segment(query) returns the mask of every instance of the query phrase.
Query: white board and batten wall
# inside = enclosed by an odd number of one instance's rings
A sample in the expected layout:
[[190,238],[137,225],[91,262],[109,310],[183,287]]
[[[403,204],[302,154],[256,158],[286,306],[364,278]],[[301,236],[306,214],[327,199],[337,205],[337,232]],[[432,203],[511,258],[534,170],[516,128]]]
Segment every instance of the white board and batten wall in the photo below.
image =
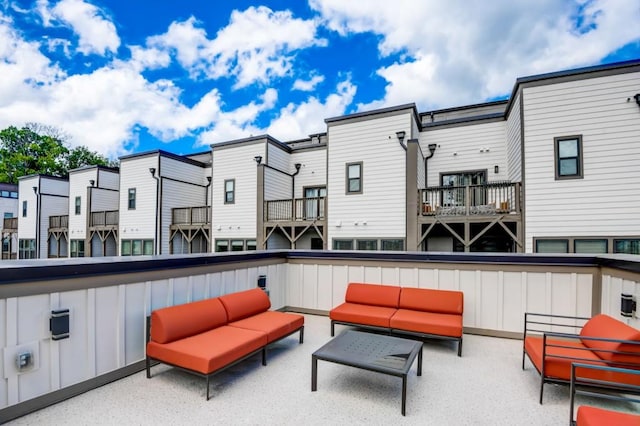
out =
[[507,116],[506,129],[506,142],[507,140],[506,153],[507,169],[508,173],[507,180],[514,182],[521,182],[522,178],[522,129],[520,100],[521,98],[520,92],[517,92],[514,98],[511,102],[511,108]]
[[308,148],[292,152],[291,157],[291,164],[301,163],[301,167],[299,172],[295,178],[295,198],[304,198],[304,189],[308,187],[326,187],[327,183],[327,150],[326,146],[318,146],[320,147]]
[[[405,175],[406,163],[406,152],[399,144],[396,132],[403,131],[408,135],[411,131],[413,118],[413,109],[399,110],[396,114],[377,117],[373,115],[365,120],[345,120],[329,124],[327,153],[328,159],[328,176],[327,183],[328,205],[328,246],[331,247],[333,239],[353,239],[404,238],[406,234],[406,179]],[[346,194],[346,164],[362,162],[362,194]]]
[[[524,116],[524,144],[526,199],[526,252],[533,251],[533,237],[604,236],[640,236],[640,174],[637,169],[640,159],[640,120],[638,116],[638,107],[632,96],[640,91],[640,73],[636,72],[523,88]],[[582,135],[583,161],[583,179],[555,180],[554,138]]]
[[[90,180],[97,181],[97,168],[85,168],[71,171],[69,175],[69,229],[68,233],[69,239],[79,240],[80,239],[84,240],[87,236],[87,225],[88,205],[88,187],[90,187]],[[75,214],[75,201],[76,197],[80,197],[80,214]],[[118,208],[116,204],[115,208]]]
[[[259,156],[266,159],[266,143],[263,138],[253,141],[217,147],[213,145],[212,215],[214,224],[213,233],[213,239],[256,239],[257,171],[257,165],[253,157]],[[224,199],[225,187],[224,189],[225,180],[235,180],[235,199],[233,204],[225,204]]]

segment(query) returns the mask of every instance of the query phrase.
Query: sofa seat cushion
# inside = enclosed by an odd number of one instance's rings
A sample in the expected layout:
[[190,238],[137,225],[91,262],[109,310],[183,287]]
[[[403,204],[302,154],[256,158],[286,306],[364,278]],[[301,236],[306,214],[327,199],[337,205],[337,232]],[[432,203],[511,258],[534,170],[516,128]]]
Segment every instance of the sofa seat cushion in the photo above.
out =
[[463,315],[463,293],[459,291],[442,290],[417,288],[403,287],[400,294],[399,308],[417,311],[421,311],[457,315]]
[[611,425],[622,426],[636,426],[640,425],[640,416],[629,413],[618,412],[590,406],[580,406],[577,411],[576,426],[607,426]]
[[164,344],[159,344],[151,340],[147,345],[147,355],[158,360],[205,374],[211,373],[254,351],[259,349],[267,344],[267,335],[262,332],[227,326],[223,326],[196,335]]
[[417,311],[405,309],[400,309],[391,317],[390,324],[391,328],[421,333],[453,337],[462,337],[462,315],[457,315]]
[[200,333],[227,324],[227,316],[226,311],[218,298],[213,298],[154,310],[151,314],[151,326],[150,335],[151,341],[159,343],[167,343]]
[[[635,367],[630,365],[618,364],[618,366],[630,368],[640,369],[640,330],[638,330],[624,323],[604,314],[599,314],[590,319],[583,327],[580,333],[580,337],[594,337],[623,340],[628,340],[638,342],[639,344],[627,344],[619,342],[611,342],[586,339],[582,339],[582,343],[593,350],[601,359],[615,363],[630,363],[635,364]],[[615,351],[624,352],[630,352],[626,354],[614,353]]]
[[304,316],[295,314],[273,311],[267,311],[244,319],[230,323],[229,326],[264,332],[267,336],[269,344],[301,328],[304,324]]
[[345,298],[345,302],[350,303],[377,306],[395,308],[399,307],[398,306],[400,295],[400,287],[387,285],[370,284],[360,283],[350,283],[347,288]]
[[233,293],[227,294],[219,297],[227,313],[229,322],[237,321],[268,310],[271,306],[269,298],[266,293],[266,292],[259,288],[254,288],[254,289]]
[[397,310],[394,308],[352,303],[343,303],[330,311],[330,316],[331,320],[352,323],[388,328],[390,327],[390,319]]

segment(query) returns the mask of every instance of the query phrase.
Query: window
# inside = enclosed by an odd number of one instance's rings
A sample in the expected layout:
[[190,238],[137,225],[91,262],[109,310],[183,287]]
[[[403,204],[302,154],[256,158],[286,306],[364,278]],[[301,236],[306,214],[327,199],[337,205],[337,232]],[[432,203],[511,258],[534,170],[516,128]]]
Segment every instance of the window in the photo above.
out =
[[70,239],[70,257],[85,257],[85,241],[83,240],[76,240],[72,239],[71,241]]
[[257,249],[257,245],[256,240],[247,240],[246,243],[246,250],[250,251],[254,251]]
[[640,254],[640,239],[614,239],[613,245],[613,249],[614,253],[636,254],[636,255]]
[[487,182],[487,170],[472,170],[471,171],[440,173],[440,185],[446,187],[450,187],[450,189],[443,189],[441,193],[442,205],[448,207],[465,205],[466,189],[463,187],[470,186],[469,194],[470,198],[469,203],[470,206],[478,206],[486,204],[486,189],[483,185]]
[[357,163],[346,163],[346,194],[358,194],[362,193],[362,169],[363,165],[362,161]]
[[535,252],[540,253],[569,253],[569,244],[567,239],[535,239]]
[[18,193],[14,191],[5,190],[1,190],[0,193],[0,197],[5,198],[18,198]]
[[592,253],[590,254],[607,253],[608,251],[608,243],[607,239],[574,239],[574,253]]
[[232,240],[222,239],[217,239],[215,243],[215,252],[219,252],[236,251],[234,252],[249,250],[257,250],[257,245],[256,240],[252,239],[245,240],[243,239],[236,239]]
[[356,243],[356,249],[359,250],[377,250],[377,245],[378,241],[376,240],[357,240]]
[[27,217],[27,202],[25,199],[22,204],[22,217]]
[[19,259],[32,259],[36,258],[36,248],[35,239],[19,239]]
[[235,179],[230,179],[232,180],[225,180],[224,183],[224,203],[227,204],[234,204],[235,202]]
[[129,188],[128,191],[128,209],[131,210],[135,210],[136,208],[136,188]]
[[582,178],[583,176],[582,153],[582,136],[571,136],[569,137],[559,137],[554,139],[555,167],[555,176],[556,180]]
[[132,240],[122,240],[121,245],[121,256],[144,255],[154,255],[154,241],[149,239],[134,239]]
[[334,239],[333,242],[333,249],[336,250],[353,250],[353,240],[346,240]]
[[75,215],[80,215],[81,211],[81,198],[80,196],[76,196],[75,199]]
[[229,241],[227,240],[216,240],[215,249],[216,252],[225,252],[229,251]]
[[404,240],[402,239],[385,239],[381,240],[381,249],[384,251],[400,251],[404,250]]

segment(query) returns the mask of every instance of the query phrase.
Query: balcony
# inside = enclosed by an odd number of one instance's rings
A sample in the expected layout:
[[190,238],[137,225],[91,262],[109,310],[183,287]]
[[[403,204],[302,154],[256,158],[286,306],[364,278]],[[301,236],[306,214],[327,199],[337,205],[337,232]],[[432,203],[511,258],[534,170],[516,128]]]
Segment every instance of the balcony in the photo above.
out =
[[18,226],[18,218],[4,218],[3,221],[3,232],[17,232]]
[[425,216],[490,216],[510,214],[519,216],[521,212],[521,184],[517,182],[492,182],[480,185],[431,187],[421,190],[421,198],[420,215]]
[[117,229],[119,221],[119,212],[117,209],[112,211],[100,211],[92,212],[90,218],[90,228],[95,229],[105,229],[110,228]]
[[189,227],[189,226],[200,227],[211,223],[211,208],[208,206],[202,206],[198,207],[172,208],[172,226]]
[[[4,290],[0,298],[0,322],[21,325],[11,333],[0,334],[0,344],[5,354],[5,380],[0,382],[0,423],[19,417],[13,424],[44,424],[63,417],[69,424],[181,424],[187,417],[190,423],[258,424],[300,424],[302,420],[311,424],[373,423],[450,424],[566,424],[569,413],[569,387],[545,385],[544,406],[538,403],[540,377],[528,361],[521,369],[523,313],[532,310],[563,315],[591,315],[600,312],[619,318],[621,292],[640,295],[640,261],[630,256],[518,255],[357,252],[269,251],[143,258],[71,259],[0,264]],[[327,311],[342,301],[348,281],[377,282],[409,286],[463,290],[465,297],[463,358],[456,357],[454,343],[429,340],[424,348],[423,376],[417,378],[414,364],[408,379],[407,419],[400,415],[401,383],[399,379],[320,361],[318,368],[318,392],[310,392],[311,353],[331,338]],[[205,401],[204,379],[162,365],[153,367],[151,380],[144,375],[144,319],[154,309],[255,287],[259,275],[266,275],[272,308],[305,313],[305,342],[300,346],[295,335],[269,347],[268,365],[263,367],[257,355],[212,378],[212,400]],[[17,374],[8,359],[20,345],[34,347],[40,354],[39,368]],[[70,338],[52,342],[48,329],[48,316],[52,309],[70,309]],[[579,401],[629,411],[629,406],[578,396]],[[639,318],[625,320],[638,329]]]
[[59,215],[55,216],[50,216],[49,219],[49,229],[50,231],[59,230],[66,230],[68,229],[69,217],[68,215]]
[[326,219],[325,215],[326,207],[326,197],[315,197],[311,198],[290,199],[265,201],[264,206],[264,222],[309,222],[322,221]]

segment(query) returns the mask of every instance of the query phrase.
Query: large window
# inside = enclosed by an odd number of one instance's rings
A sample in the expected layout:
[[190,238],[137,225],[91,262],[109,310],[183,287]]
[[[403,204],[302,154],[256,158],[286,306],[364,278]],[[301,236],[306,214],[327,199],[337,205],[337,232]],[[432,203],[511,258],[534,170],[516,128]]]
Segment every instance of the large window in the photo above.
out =
[[18,193],[14,191],[5,190],[1,190],[3,191],[0,191],[0,197],[5,198],[18,198]]
[[73,239],[71,240],[70,241],[70,257],[85,257],[85,240]]
[[608,252],[608,243],[607,239],[574,239],[574,253],[583,253],[600,254]]
[[131,210],[135,210],[136,208],[136,188],[129,188],[128,191],[128,209]]
[[154,253],[154,245],[153,240],[147,239],[130,239],[126,240],[122,240],[121,245],[121,256],[151,255],[155,254]]
[[256,250],[257,246],[256,240],[252,239],[216,239],[215,244],[215,252],[242,251],[249,251]]
[[75,199],[75,215],[80,215],[81,213],[81,198],[80,196],[76,196]]
[[633,254],[640,255],[640,238],[633,239],[613,239],[613,253],[620,253]]
[[450,187],[450,189],[444,188],[441,194],[442,206],[446,207],[465,206],[466,189],[463,187],[472,186],[469,192],[470,199],[468,204],[471,206],[477,206],[485,204],[486,194],[486,190],[482,185],[486,183],[487,177],[487,170],[473,170],[469,171],[440,173],[440,185],[444,187]]
[[333,239],[332,241],[332,245],[334,250],[353,250],[353,240],[349,239],[350,240],[340,239]]
[[32,259],[36,258],[36,248],[35,239],[19,239],[19,250],[18,254],[20,259]]
[[568,239],[537,239],[535,242],[535,252],[540,253],[569,253],[569,244]]
[[378,245],[378,241],[374,239],[372,240],[365,239],[363,240],[357,240],[356,242],[356,246],[357,250],[369,250],[373,251],[377,250]]
[[563,179],[583,178],[582,143],[582,136],[570,136],[568,137],[558,137],[554,139],[555,165],[555,176],[556,180]]
[[235,202],[235,179],[231,179],[229,180],[225,180],[224,183],[224,203],[227,204],[234,204]]
[[346,194],[358,194],[362,193],[362,171],[363,165],[362,161],[357,163],[346,163]]
[[402,239],[382,239],[381,242],[381,250],[390,251],[400,251],[404,250],[404,240]]
[[635,236],[630,238],[618,237],[605,236],[601,237],[548,237],[534,238],[534,251],[538,253],[572,253],[595,254],[617,253],[636,254],[640,254],[640,237]]

